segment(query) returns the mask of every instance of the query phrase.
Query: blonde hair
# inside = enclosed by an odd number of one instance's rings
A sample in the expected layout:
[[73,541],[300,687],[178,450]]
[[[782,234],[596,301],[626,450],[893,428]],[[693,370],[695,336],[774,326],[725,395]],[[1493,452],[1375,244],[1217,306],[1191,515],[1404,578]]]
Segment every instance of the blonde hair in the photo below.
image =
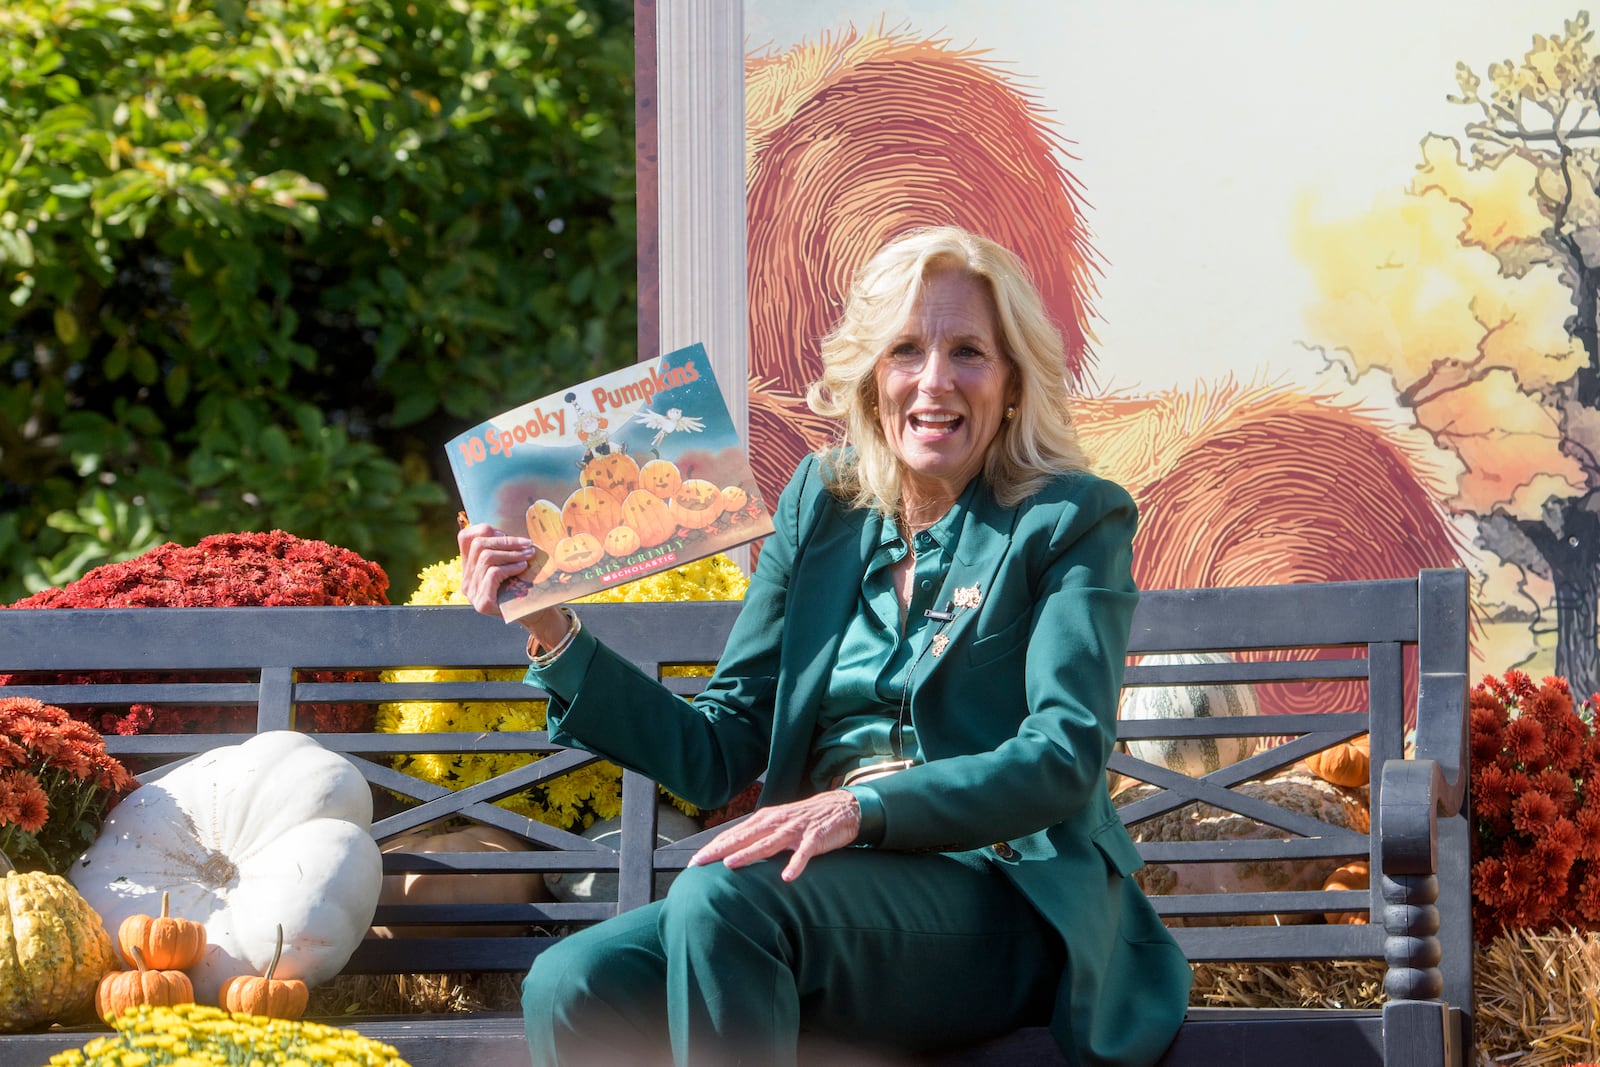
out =
[[912,230],[887,243],[857,272],[841,320],[821,344],[822,377],[808,388],[807,403],[815,413],[842,422],[840,440],[818,451],[832,491],[853,506],[871,508],[895,517],[901,508],[901,465],[886,440],[877,413],[876,367],[922,293],[929,275],[955,269],[983,282],[992,299],[1002,346],[1014,373],[1015,417],[1003,422],[985,457],[983,475],[998,501],[1014,507],[1058,473],[1089,467],[1072,422],[1062,342],[1024,265],[1013,253],[993,241],[954,226]]

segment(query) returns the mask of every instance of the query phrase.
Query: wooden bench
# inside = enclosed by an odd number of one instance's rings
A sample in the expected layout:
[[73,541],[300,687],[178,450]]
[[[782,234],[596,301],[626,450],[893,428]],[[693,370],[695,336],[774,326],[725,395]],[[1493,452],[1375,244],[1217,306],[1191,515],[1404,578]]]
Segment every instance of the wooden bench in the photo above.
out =
[[[1194,1008],[1163,1063],[1171,1066],[1290,1062],[1299,1067],[1470,1063],[1472,960],[1466,815],[1468,595],[1463,571],[1426,571],[1415,579],[1144,593],[1130,646],[1136,655],[1199,651],[1243,654],[1222,662],[1130,666],[1127,686],[1319,684],[1328,697],[1311,712],[1250,717],[1125,721],[1123,739],[1259,735],[1282,743],[1196,779],[1116,753],[1112,768],[1157,787],[1156,794],[1121,809],[1132,827],[1198,801],[1279,827],[1282,835],[1259,840],[1150,842],[1139,845],[1145,859],[1162,864],[1370,859],[1374,876],[1370,890],[1164,895],[1153,898],[1163,915],[1186,924],[1174,932],[1192,961],[1386,960],[1386,1001],[1381,1010]],[[256,731],[293,728],[300,704],[415,700],[529,700],[543,695],[517,682],[311,682],[297,671],[522,665],[521,632],[460,607],[382,607],[0,611],[0,672],[178,671],[181,683],[13,684],[0,695],[27,695],[58,705],[253,705]],[[592,759],[550,744],[544,733],[401,734],[319,734],[322,744],[349,757],[379,792],[405,794],[416,803],[375,821],[379,841],[453,814],[511,831],[535,846],[524,853],[387,854],[385,872],[614,871],[615,901],[381,907],[377,924],[515,924],[525,935],[366,940],[345,973],[522,971],[561,927],[595,921],[650,900],[657,872],[676,870],[710,832],[654,849],[658,791],[641,775],[624,775],[621,843],[615,850],[514,814],[492,803]],[[1243,795],[1232,788],[1365,732],[1371,736],[1371,834],[1357,833]],[[715,660],[739,605],[703,603],[586,606],[584,624],[647,671]],[[518,1017],[505,1013],[330,1019],[394,1044],[415,1067],[526,1065]],[[548,757],[455,793],[396,772],[390,762],[399,753],[548,752]],[[1049,1032],[1038,1028],[953,1053],[941,1063],[1060,1063]],[[109,737],[108,748],[117,756],[167,762],[249,737],[237,734]],[[0,1036],[0,1063],[43,1064],[54,1051],[83,1044],[87,1031]],[[1369,924],[1235,925],[1242,918],[1342,911],[1366,911]],[[672,677],[668,684],[691,693],[704,679]],[[1406,757],[1407,719],[1415,722],[1414,751]]]

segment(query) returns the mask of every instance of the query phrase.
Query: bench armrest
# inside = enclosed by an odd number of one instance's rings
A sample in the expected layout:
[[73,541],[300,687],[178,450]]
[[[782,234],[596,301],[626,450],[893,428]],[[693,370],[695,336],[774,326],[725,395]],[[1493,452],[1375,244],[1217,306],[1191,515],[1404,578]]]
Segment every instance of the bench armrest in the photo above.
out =
[[1431,759],[1390,759],[1383,765],[1379,786],[1381,801],[1376,806],[1382,869],[1388,875],[1435,875],[1438,870],[1438,817],[1455,815],[1461,807],[1464,792],[1448,781],[1439,762]]
[[1443,995],[1442,946],[1439,936],[1438,817],[1459,811],[1460,797],[1453,794],[1437,760],[1387,760],[1382,770],[1378,834],[1382,867],[1381,888],[1384,901],[1385,958],[1388,965],[1384,989],[1390,1001],[1439,999]]

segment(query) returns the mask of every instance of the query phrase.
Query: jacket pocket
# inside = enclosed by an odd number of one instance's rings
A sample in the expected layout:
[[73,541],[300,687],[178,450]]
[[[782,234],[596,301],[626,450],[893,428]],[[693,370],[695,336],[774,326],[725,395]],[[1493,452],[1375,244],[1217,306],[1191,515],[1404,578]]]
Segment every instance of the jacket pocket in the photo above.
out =
[[1090,836],[1093,843],[1113,868],[1124,877],[1129,877],[1145,864],[1119,819],[1113,818],[1093,831]]
[[1024,646],[1029,633],[1030,615],[1024,614],[999,631],[974,641],[969,650],[968,661],[971,666],[976,667],[989,663]]

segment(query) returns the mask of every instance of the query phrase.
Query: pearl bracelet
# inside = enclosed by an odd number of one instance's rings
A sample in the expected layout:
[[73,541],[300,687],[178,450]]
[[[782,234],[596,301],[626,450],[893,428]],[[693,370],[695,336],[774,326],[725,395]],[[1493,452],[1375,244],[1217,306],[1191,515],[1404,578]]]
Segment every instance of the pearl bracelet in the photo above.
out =
[[527,644],[527,653],[533,667],[542,668],[550,665],[566,651],[582,628],[581,621],[571,609],[562,606],[561,610],[569,620],[570,626],[565,635],[555,646],[541,653],[535,653],[535,636],[530,632]]

